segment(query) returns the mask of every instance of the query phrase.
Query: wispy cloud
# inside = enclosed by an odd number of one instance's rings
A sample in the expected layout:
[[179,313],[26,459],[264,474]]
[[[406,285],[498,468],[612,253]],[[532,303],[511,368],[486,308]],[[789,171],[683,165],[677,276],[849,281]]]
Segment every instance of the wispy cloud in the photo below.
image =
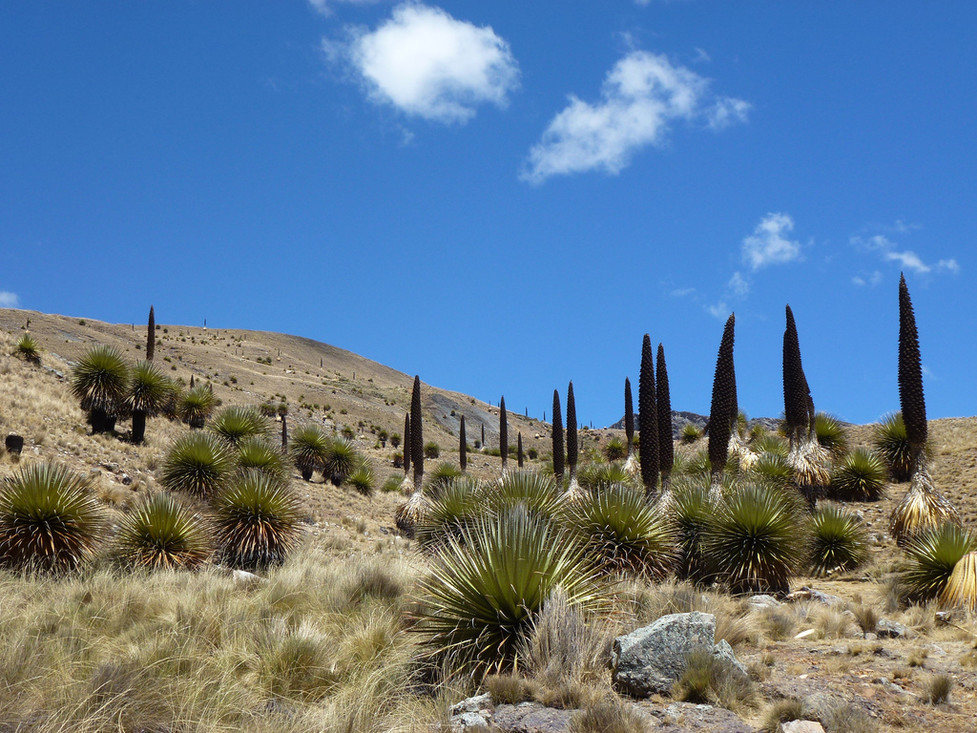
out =
[[686,288],[678,288],[671,290],[669,294],[673,297],[686,297],[695,294],[696,289],[692,287],[688,287]]
[[508,94],[518,86],[519,69],[507,43],[489,27],[480,27],[454,18],[442,9],[414,3],[404,3],[395,8],[390,18],[374,30],[349,30],[350,37],[345,42],[323,41],[323,48],[329,56],[345,61],[366,87],[372,101],[394,106],[405,114],[443,123],[463,123],[473,117],[478,106],[487,103],[502,107],[508,103]]
[[865,286],[870,285],[874,287],[882,281],[883,277],[881,271],[876,270],[865,276],[856,276],[852,277],[852,283],[859,286]]
[[731,312],[726,302],[724,301],[720,301],[714,305],[706,306],[705,309],[708,314],[720,320],[725,321],[729,316]]
[[334,6],[342,4],[355,5],[369,5],[385,1],[383,0],[307,0],[314,10],[324,16],[328,16],[332,15]]
[[663,144],[675,123],[703,121],[710,128],[717,129],[746,120],[750,105],[743,100],[714,96],[709,90],[710,81],[683,66],[673,65],[665,56],[642,51],[633,51],[618,62],[603,81],[600,101],[592,104],[570,94],[568,105],[551,120],[539,143],[533,146],[521,178],[537,185],[552,176],[599,170],[614,175],[630,164],[632,156],[643,147]]
[[731,293],[737,297],[742,298],[749,294],[751,286],[748,280],[737,270],[732,276],[728,282],[727,287]]
[[19,298],[17,294],[9,291],[0,291],[0,307],[15,308],[19,306]]
[[[881,234],[867,236],[856,235],[850,238],[850,242],[857,250],[876,254],[885,262],[896,262],[902,270],[919,274],[936,273],[958,273],[961,269],[959,264],[955,258],[943,258],[933,264],[927,263],[915,251],[902,248],[886,236]],[[897,222],[897,227],[893,230],[902,233],[909,233],[912,229],[901,222]]]
[[754,271],[773,264],[782,264],[801,259],[801,242],[787,238],[794,228],[793,218],[786,213],[768,213],[757,225],[752,234],[742,240],[742,255],[744,260]]

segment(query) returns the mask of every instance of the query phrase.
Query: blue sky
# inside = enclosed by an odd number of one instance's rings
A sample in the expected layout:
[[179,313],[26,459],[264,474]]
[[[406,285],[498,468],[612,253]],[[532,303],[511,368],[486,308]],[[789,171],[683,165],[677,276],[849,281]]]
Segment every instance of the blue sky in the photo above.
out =
[[777,415],[783,410],[780,368],[785,303],[795,313],[806,374],[817,406],[853,422],[869,422],[898,407],[896,364],[898,279],[905,272],[917,313],[929,417],[977,414],[971,367],[977,357],[977,316],[973,305],[977,92],[977,4],[867,1],[841,4],[688,0],[406,3],[323,0],[64,3],[4,3],[0,11],[0,305],[124,322],[143,321],[151,302],[161,322],[286,331],[346,348],[433,383],[541,417],[572,378],[580,421],[602,427],[623,415],[623,378],[636,382],[643,333],[665,346],[674,408],[706,413],[723,321],[735,310],[738,404],[751,415]]

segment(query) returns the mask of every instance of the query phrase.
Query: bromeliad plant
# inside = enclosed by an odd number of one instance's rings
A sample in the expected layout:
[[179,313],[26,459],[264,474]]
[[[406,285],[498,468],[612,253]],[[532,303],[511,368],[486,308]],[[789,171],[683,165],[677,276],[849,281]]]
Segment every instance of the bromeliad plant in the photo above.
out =
[[[968,566],[973,564],[972,554],[977,551],[977,538],[970,532],[953,523],[944,523],[936,527],[927,527],[909,539],[905,547],[909,564],[898,576],[904,600],[915,603],[937,598],[943,605],[955,605],[969,597],[972,606],[974,599],[974,590],[967,591]],[[957,567],[967,557],[966,561],[952,586],[950,582]]]
[[352,473],[363,463],[363,459],[352,443],[345,439],[336,437],[328,441],[323,464],[323,475],[335,486],[341,486]]
[[464,538],[464,531],[470,529],[479,517],[485,513],[485,489],[475,480],[465,477],[459,477],[445,483],[439,491],[431,498],[428,508],[416,527],[416,539],[422,548],[432,550],[442,546],[451,538],[462,542]]
[[913,453],[906,432],[906,427],[900,411],[886,416],[882,420],[875,428],[873,432],[873,443],[876,449],[883,458],[889,474],[895,482],[905,482],[911,478],[913,471]]
[[265,438],[271,434],[271,425],[267,418],[255,407],[245,406],[231,406],[223,409],[215,416],[209,427],[212,432],[231,446],[235,446],[245,439],[251,437]]
[[899,290],[899,364],[898,369],[900,402],[913,468],[910,489],[899,505],[894,509],[890,519],[890,532],[900,546],[927,527],[936,527],[946,522],[960,524],[959,514],[946,498],[935,489],[925,461],[925,447],[927,439],[927,425],[917,329],[913,309],[905,279],[901,275]]
[[668,520],[647,501],[644,492],[622,485],[610,485],[599,491],[586,494],[568,509],[568,521],[584,545],[586,554],[602,572],[646,577],[653,580],[661,580],[674,570],[676,559],[675,534]]
[[196,511],[180,502],[175,496],[167,492],[161,492],[148,497],[120,520],[117,538],[117,553],[120,563],[127,567],[154,570],[196,570],[206,562],[212,552],[208,528],[205,522]]
[[882,499],[885,494],[886,469],[884,463],[875,453],[860,448],[852,451],[834,468],[829,489],[829,497],[841,501],[873,502]]
[[210,417],[216,405],[216,400],[210,387],[206,385],[201,385],[191,388],[183,394],[179,407],[180,419],[192,429],[201,429]]
[[16,345],[16,354],[28,362],[36,365],[40,364],[40,347],[38,342],[30,333],[26,333],[21,336]]
[[529,471],[522,472],[510,472],[495,485],[485,489],[485,506],[487,512],[497,515],[503,514],[517,505],[521,505],[532,515],[554,521],[560,514],[567,500],[566,493],[561,494],[558,486],[554,480],[549,477]]
[[219,561],[230,566],[249,570],[262,569],[281,564],[297,545],[301,535],[300,504],[287,485],[261,473],[252,472],[234,480],[217,496],[213,504],[216,546]]
[[14,474],[5,477],[0,488],[0,563],[7,567],[28,572],[62,573],[73,570],[92,557],[105,531],[105,524],[100,506],[95,496],[89,479],[59,464],[41,463],[26,466]]
[[132,417],[131,441],[136,444],[141,444],[145,439],[146,418],[158,414],[163,408],[171,393],[169,379],[149,360],[137,363],[132,369],[124,404],[126,411],[130,412]]
[[424,633],[432,660],[469,671],[476,680],[489,673],[510,671],[517,663],[517,653],[533,626],[534,621],[551,595],[560,587],[570,606],[586,611],[598,610],[604,598],[593,571],[583,557],[580,546],[570,534],[543,518],[535,516],[520,506],[498,515],[484,515],[471,526],[461,530],[459,537],[450,537],[432,558],[430,573],[420,581],[422,597],[415,630]]
[[209,498],[214,496],[224,487],[234,468],[234,456],[225,443],[214,436],[206,433],[192,432],[178,439],[170,449],[164,461],[163,469],[160,481],[165,488],[173,492],[184,493],[194,497]]
[[864,563],[867,557],[867,533],[862,523],[854,514],[833,505],[821,505],[815,511],[812,518],[812,532],[809,564],[813,575],[824,575],[833,570],[847,571],[858,567]]
[[93,434],[112,432],[124,402],[129,382],[129,369],[120,352],[112,347],[98,345],[92,347],[79,361],[74,367],[71,383],[72,394],[80,400],[82,410],[88,412],[88,421],[92,428]]
[[263,437],[252,436],[243,439],[237,444],[236,455],[238,470],[242,472],[253,471],[260,471],[280,480],[287,480],[288,474],[282,452]]
[[317,426],[310,423],[301,427],[292,434],[289,451],[295,465],[299,470],[303,480],[310,481],[315,471],[324,471],[325,464],[330,438]]

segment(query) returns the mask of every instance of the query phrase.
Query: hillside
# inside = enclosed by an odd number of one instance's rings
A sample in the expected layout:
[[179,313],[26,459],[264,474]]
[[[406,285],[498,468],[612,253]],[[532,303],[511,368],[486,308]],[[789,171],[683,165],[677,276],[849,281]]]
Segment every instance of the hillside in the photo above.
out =
[[[63,708],[82,712],[105,657],[114,664],[109,673],[122,698],[139,688],[119,658],[166,667],[151,645],[187,643],[171,627],[198,624],[201,643],[222,649],[233,673],[234,705],[249,705],[245,721],[226,712],[218,722],[195,722],[189,727],[210,730],[431,730],[446,721],[446,705],[473,691],[462,682],[435,697],[371,687],[363,702],[389,697],[386,718],[355,706],[361,684],[380,685],[376,676],[343,678],[344,687],[330,676],[316,695],[301,687],[286,694],[274,686],[258,652],[228,648],[238,633],[216,621],[184,620],[192,608],[249,624],[252,616],[268,623],[262,645],[276,634],[321,634],[327,655],[340,645],[355,657],[371,644],[407,658],[412,640],[399,633],[429,559],[394,529],[393,515],[402,498],[398,492],[376,492],[370,497],[316,479],[308,484],[292,468],[290,483],[300,497],[307,539],[299,558],[271,574],[263,590],[240,593],[220,568],[186,581],[169,576],[154,584],[112,586],[111,573],[47,582],[44,593],[11,574],[0,576],[0,598],[19,597],[0,609],[0,642],[13,652],[0,657],[0,668],[57,667],[66,660],[15,662],[26,638],[42,638],[64,624],[75,624],[75,634],[106,634],[84,651],[96,660],[65,673]],[[908,486],[889,483],[884,500],[850,507],[865,518],[873,556],[863,570],[824,578],[794,577],[792,589],[809,586],[838,599],[834,606],[805,601],[770,611],[706,588],[692,592],[685,585],[634,583],[621,592],[633,600],[614,616],[613,629],[624,632],[675,609],[713,612],[756,681],[758,699],[736,710],[747,730],[760,730],[767,708],[786,699],[839,695],[849,701],[850,725],[827,730],[971,730],[977,703],[974,614],[954,610],[951,625],[939,625],[933,605],[896,609],[891,603],[889,579],[903,556],[888,534],[888,516]],[[135,362],[144,346],[145,327],[0,308],[0,432],[24,435],[25,451],[19,462],[7,455],[0,462],[0,478],[36,460],[55,460],[93,477],[101,501],[117,519],[137,499],[158,487],[158,474],[168,446],[188,428],[161,418],[149,419],[146,445],[134,446],[123,440],[129,424],[119,423],[120,437],[91,436],[67,382],[73,362],[93,343],[114,345]],[[309,421],[335,431],[352,428],[354,445],[369,458],[381,483],[403,473],[393,466],[394,446],[380,443],[379,432],[402,433],[413,378],[344,350],[300,337],[266,332],[159,325],[155,358],[177,379],[209,382],[224,405],[288,401],[290,429]],[[956,505],[967,527],[977,526],[977,416],[930,422],[931,468],[937,487]],[[461,394],[423,385],[424,439],[441,445],[441,460],[457,465],[457,421],[465,415],[469,444],[479,439],[482,424],[489,449],[498,446],[498,408]],[[0,692],[0,731],[36,729],[17,726],[47,704],[44,687],[33,687],[34,674],[4,671],[8,693]],[[400,585],[390,606],[343,606],[335,596],[346,592],[379,566]],[[529,465],[544,471],[550,448],[550,425],[509,413],[509,443],[518,434],[541,455]],[[864,638],[853,619],[865,605],[911,629],[904,639]],[[140,726],[113,721],[126,730],[171,730],[172,707],[140,699]],[[39,367],[11,355],[27,321],[42,350]],[[920,701],[932,679],[946,673],[955,684],[950,704],[928,705]],[[590,460],[620,429],[581,430],[583,457]],[[501,458],[477,451],[469,457],[472,474],[496,479]],[[873,426],[846,426],[851,445],[868,446]],[[340,716],[344,704],[359,715],[345,728],[320,716]],[[663,721],[669,698],[642,703]],[[704,446],[676,446],[681,459],[692,459]],[[154,640],[137,644],[124,635],[144,632]],[[71,730],[70,717],[68,721],[36,730]],[[662,722],[663,730],[694,730],[689,726]],[[51,609],[41,614],[33,604],[43,601]],[[307,705],[318,699],[332,700],[329,705]]]

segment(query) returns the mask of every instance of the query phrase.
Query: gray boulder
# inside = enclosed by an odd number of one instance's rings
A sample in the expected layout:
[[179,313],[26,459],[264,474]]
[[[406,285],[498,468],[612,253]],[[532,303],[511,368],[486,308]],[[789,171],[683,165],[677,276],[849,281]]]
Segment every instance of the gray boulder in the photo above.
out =
[[690,654],[697,651],[706,651],[721,659],[739,674],[747,677],[746,669],[736,658],[731,647],[725,640],[715,643],[715,617],[711,614],[693,612],[663,616],[653,623],[615,640],[613,650],[613,679],[616,686],[628,694],[638,697],[667,693],[684,672]]

